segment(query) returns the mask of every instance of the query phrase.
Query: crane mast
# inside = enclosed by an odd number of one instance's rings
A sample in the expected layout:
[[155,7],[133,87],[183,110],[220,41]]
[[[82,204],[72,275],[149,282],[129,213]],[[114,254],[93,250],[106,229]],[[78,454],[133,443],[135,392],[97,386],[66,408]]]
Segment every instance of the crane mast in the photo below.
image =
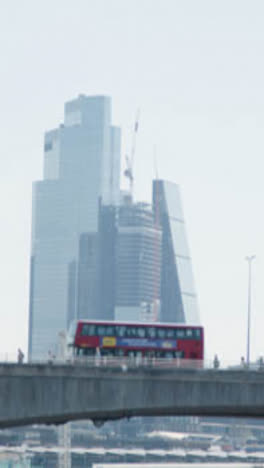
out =
[[138,130],[139,122],[139,118],[140,112],[138,108],[136,115],[136,117],[133,130],[132,139],[132,143],[130,156],[126,155],[126,167],[124,172],[124,176],[128,179],[129,183],[129,191],[132,199],[133,199],[134,183],[134,163],[136,148],[136,139]]

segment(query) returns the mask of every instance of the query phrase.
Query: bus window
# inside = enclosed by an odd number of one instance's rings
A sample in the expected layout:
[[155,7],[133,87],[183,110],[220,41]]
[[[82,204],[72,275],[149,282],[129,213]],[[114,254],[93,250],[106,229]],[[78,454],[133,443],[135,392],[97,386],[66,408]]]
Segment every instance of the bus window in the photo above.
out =
[[151,338],[152,339],[156,338],[156,331],[155,327],[148,327],[147,326],[146,331],[147,338]]
[[96,333],[96,326],[91,324],[89,326],[89,336],[94,336]]
[[142,357],[143,354],[142,351],[139,350],[134,352],[136,357]]
[[102,325],[98,325],[97,328],[97,335],[102,336],[104,336],[106,333],[106,327]]
[[126,330],[126,335],[127,337],[131,337],[132,338],[137,337],[137,328],[132,326],[128,326]]
[[164,328],[158,328],[157,331],[157,337],[161,339],[164,339],[166,336],[166,329]]
[[118,326],[114,327],[116,328],[116,336],[119,337],[124,337],[126,334],[126,327],[124,326]]
[[169,351],[168,351],[164,353],[164,357],[168,359],[173,359],[173,352]]
[[196,329],[194,330],[195,336],[195,337],[199,339],[201,335],[200,333],[200,329]]
[[90,325],[86,324],[84,325],[83,325],[81,334],[87,336],[92,336],[96,335],[96,330],[95,325]]
[[187,329],[186,332],[186,337],[188,338],[192,338],[193,336],[193,330],[191,329]]
[[111,325],[107,325],[109,326],[105,326],[105,335],[108,336],[115,336],[115,327]]
[[175,358],[183,358],[184,356],[184,352],[182,351],[175,351],[174,354]]
[[96,333],[96,329],[95,325],[89,324],[85,324],[82,326],[81,335],[86,336],[94,336]]
[[166,329],[166,338],[170,339],[174,339],[175,338],[175,334],[174,329],[168,329],[170,328]]
[[140,338],[145,338],[146,334],[145,332],[145,328],[141,327],[138,327],[137,330],[137,336]]
[[95,354],[95,348],[78,348],[77,355],[80,356],[94,356]]
[[88,335],[88,333],[89,325],[83,325],[81,331],[81,335],[83,336]]
[[145,356],[149,358],[154,358],[155,356],[155,351],[151,350],[147,350],[149,351],[145,351]]
[[101,356],[114,356],[114,350],[110,349],[103,349],[103,348],[100,350]]
[[179,338],[185,338],[185,330],[183,329],[177,329],[176,332],[176,337]]
[[115,355],[117,356],[121,356],[121,357],[125,355],[123,354],[125,354],[123,349],[119,348],[118,348],[113,351],[115,351]]

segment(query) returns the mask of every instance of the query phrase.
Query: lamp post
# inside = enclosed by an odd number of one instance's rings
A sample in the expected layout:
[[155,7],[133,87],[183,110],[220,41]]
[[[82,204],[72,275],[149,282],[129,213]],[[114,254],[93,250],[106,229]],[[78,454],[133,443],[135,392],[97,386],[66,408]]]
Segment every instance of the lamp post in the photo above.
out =
[[247,366],[249,366],[250,362],[250,338],[251,318],[251,267],[252,261],[257,257],[254,255],[250,256],[246,256],[245,258],[248,263],[248,303],[247,332]]

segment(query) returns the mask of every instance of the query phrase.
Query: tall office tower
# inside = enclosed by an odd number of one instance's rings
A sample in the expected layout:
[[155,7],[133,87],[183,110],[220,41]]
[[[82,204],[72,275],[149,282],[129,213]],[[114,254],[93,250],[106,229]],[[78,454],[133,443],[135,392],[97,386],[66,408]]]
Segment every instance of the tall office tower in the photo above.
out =
[[[94,264],[98,255],[98,231],[100,205],[115,205],[119,199],[120,155],[120,129],[111,125],[111,99],[102,95],[89,97],[81,95],[76,99],[66,103],[64,123],[60,127],[45,134],[44,149],[44,179],[33,184],[32,239],[29,328],[29,359],[36,359],[46,357],[49,350],[53,350],[59,332],[66,329],[68,321],[77,316],[78,300],[78,289],[77,272],[79,268],[86,268],[85,261],[78,267],[79,250],[83,249],[84,244],[88,246],[87,254],[91,260],[88,267],[90,277],[85,280],[91,284],[94,280]],[[92,305],[94,299],[90,289],[90,300]]]
[[[120,206],[106,205],[100,205],[99,225],[98,234],[92,240],[86,233],[81,237],[78,267],[78,318],[94,318],[104,320],[159,320],[160,296],[161,237],[161,226],[157,225],[152,207],[144,203],[132,203],[131,195],[123,191]],[[93,240],[96,244],[96,249],[91,248]]]
[[161,228],[156,222],[152,207],[144,203],[137,203],[133,204],[130,198],[126,196],[118,211],[117,238],[115,250],[116,261],[115,311],[115,320],[158,320],[159,316],[160,284],[161,242],[162,235]]
[[153,180],[153,204],[156,217],[159,221],[162,227],[162,250],[161,283],[161,310],[160,319],[164,322],[174,322],[194,324],[199,324],[199,315],[197,297],[195,292],[191,260],[187,240],[184,220],[179,190],[177,184],[162,180]]
[[77,305],[77,318],[113,320],[114,318],[116,272],[115,263],[116,240],[117,226],[117,208],[113,205],[104,205],[100,204],[99,213],[98,232],[95,234],[82,234],[80,242],[78,268]]

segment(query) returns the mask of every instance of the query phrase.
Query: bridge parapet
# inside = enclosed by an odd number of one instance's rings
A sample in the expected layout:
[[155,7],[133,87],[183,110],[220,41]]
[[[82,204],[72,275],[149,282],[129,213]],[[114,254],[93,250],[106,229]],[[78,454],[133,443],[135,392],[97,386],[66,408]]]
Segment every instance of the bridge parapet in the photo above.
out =
[[49,364],[0,364],[0,427],[4,427],[37,423],[64,423],[71,420],[88,419],[99,421],[136,416],[183,415],[264,417],[264,372],[256,371],[246,371],[242,369],[224,370],[161,368],[153,366],[135,366],[130,368],[122,366],[96,366]]

